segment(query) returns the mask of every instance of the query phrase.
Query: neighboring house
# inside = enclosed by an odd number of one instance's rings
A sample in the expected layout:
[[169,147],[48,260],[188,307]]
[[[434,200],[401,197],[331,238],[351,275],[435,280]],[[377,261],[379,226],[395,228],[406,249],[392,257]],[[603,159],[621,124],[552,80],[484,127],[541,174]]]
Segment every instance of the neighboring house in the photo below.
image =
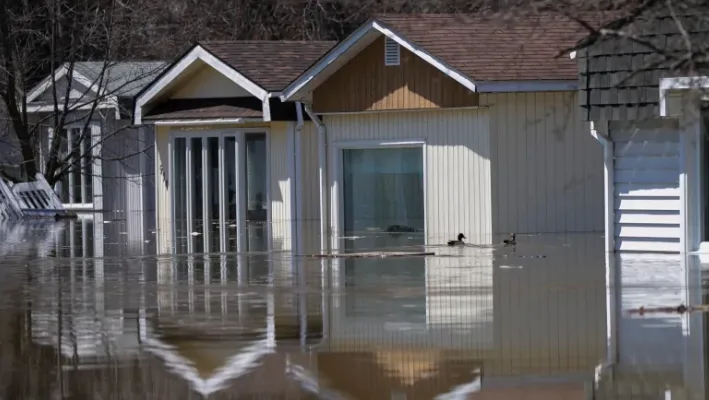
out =
[[[155,141],[158,177],[156,181],[157,219],[160,252],[262,251],[272,249],[297,249],[295,230],[297,220],[302,220],[303,216],[297,212],[296,177],[299,172],[316,173],[296,165],[299,159],[304,163],[316,157],[308,154],[314,130],[310,121],[298,124],[300,112],[295,103],[283,103],[277,98],[282,89],[332,46],[333,42],[261,41],[198,43],[174,62],[136,97],[135,124],[153,124],[157,132]],[[302,191],[318,189],[301,186]]]
[[[663,62],[655,50],[629,40],[609,37],[575,54],[580,71],[579,101],[582,119],[593,124],[592,134],[604,145],[606,222],[607,251],[709,252],[709,214],[706,210],[709,199],[708,189],[709,167],[705,160],[708,154],[705,115],[699,100],[688,95],[707,87],[708,77],[680,77],[670,62]],[[642,18],[626,29],[635,32],[641,32],[644,38],[668,53],[682,52],[686,47],[684,28],[692,32],[692,41],[698,41],[706,31],[701,18],[682,18],[683,28],[679,30],[674,17],[649,10],[650,18]]]
[[[154,210],[153,187],[154,164],[152,144],[154,140],[150,127],[131,128],[132,98],[143,86],[153,80],[163,66],[163,62],[75,62],[72,69],[69,63],[59,68],[30,91],[27,98],[27,109],[31,123],[39,123],[40,129],[41,162],[46,162],[49,146],[54,135],[55,118],[66,115],[64,127],[61,133],[60,156],[65,157],[70,149],[78,148],[82,155],[81,165],[62,177],[55,187],[65,208],[85,213],[106,212],[114,213],[112,219],[140,219],[139,213]],[[136,229],[145,230],[142,222],[136,220]],[[59,111],[55,112],[54,102],[55,92]],[[64,108],[66,92],[69,98]]]
[[598,231],[603,228],[602,150],[589,135],[588,124],[580,122],[577,106],[577,70],[574,61],[554,56],[584,34],[576,22],[546,16],[516,20],[514,25],[479,16],[429,15],[381,16],[367,22],[336,46],[329,42],[230,42],[197,44],[136,97],[135,122],[156,124],[157,167],[162,177],[156,186],[160,251],[212,251],[246,249],[246,226],[254,221],[268,221],[275,247],[301,253],[385,245],[379,238],[340,242],[361,232],[396,230],[419,231],[413,242],[439,244],[463,231],[473,243],[492,243],[498,234],[510,232],[533,233]]

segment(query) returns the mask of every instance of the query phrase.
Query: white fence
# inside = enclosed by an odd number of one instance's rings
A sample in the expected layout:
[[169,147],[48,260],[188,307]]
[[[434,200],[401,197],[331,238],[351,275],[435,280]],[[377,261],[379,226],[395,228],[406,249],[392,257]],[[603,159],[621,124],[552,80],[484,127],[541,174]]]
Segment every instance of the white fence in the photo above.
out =
[[45,179],[42,174],[38,173],[35,177],[35,181],[17,183],[13,184],[0,178],[0,220],[13,220],[28,217],[54,217],[58,214],[61,215],[66,213],[59,198]]

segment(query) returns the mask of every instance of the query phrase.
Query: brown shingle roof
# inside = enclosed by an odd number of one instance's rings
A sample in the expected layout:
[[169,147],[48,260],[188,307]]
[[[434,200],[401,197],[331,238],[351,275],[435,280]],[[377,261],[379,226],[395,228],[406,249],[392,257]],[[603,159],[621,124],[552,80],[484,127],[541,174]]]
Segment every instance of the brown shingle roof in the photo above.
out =
[[210,41],[199,43],[200,45],[253,82],[269,91],[280,91],[335,45],[334,41]]
[[571,47],[588,33],[579,23],[558,15],[519,16],[505,20],[499,17],[491,17],[463,14],[401,14],[397,15],[379,15],[375,19],[475,81],[542,80],[578,80],[578,68],[576,62],[567,56],[554,58],[561,51]]
[[235,118],[262,117],[261,103],[258,99],[252,98],[218,98],[214,99],[172,99],[158,105],[150,111],[143,119],[148,120],[175,119],[199,119],[222,118]]

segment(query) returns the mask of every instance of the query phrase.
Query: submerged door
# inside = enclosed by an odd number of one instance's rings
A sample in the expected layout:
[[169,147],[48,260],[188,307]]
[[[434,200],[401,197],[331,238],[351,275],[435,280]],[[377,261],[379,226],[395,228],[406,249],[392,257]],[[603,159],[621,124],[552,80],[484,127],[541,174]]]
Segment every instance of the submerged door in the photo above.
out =
[[172,138],[171,173],[172,178],[171,196],[173,219],[173,234],[176,253],[204,253],[267,250],[267,211],[268,207],[266,133],[233,133],[229,134],[200,135],[188,134]]

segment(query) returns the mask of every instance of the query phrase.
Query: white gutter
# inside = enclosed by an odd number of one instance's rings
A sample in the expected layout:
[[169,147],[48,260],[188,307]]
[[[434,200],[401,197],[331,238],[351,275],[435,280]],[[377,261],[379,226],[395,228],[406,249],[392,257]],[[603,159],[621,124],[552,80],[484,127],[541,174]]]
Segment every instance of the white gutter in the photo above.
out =
[[613,142],[609,135],[608,121],[602,121],[600,122],[590,122],[590,134],[603,146],[604,154],[604,174],[605,232],[605,253],[613,253],[615,250],[614,237],[615,232],[614,209],[614,157]]
[[302,202],[301,173],[301,133],[304,125],[303,112],[303,105],[299,102],[295,103],[296,109],[297,121],[294,132],[293,161],[294,181],[292,187],[293,197],[291,212],[292,228],[291,232],[292,236],[292,248],[295,255],[301,253],[300,244],[300,228],[302,213],[301,206]]
[[326,128],[322,121],[314,114],[310,105],[305,103],[304,108],[307,114],[317,127],[318,131],[318,159],[319,181],[320,221],[320,250],[322,254],[328,251],[328,224],[327,211],[326,174],[326,157],[327,153],[326,134]]

